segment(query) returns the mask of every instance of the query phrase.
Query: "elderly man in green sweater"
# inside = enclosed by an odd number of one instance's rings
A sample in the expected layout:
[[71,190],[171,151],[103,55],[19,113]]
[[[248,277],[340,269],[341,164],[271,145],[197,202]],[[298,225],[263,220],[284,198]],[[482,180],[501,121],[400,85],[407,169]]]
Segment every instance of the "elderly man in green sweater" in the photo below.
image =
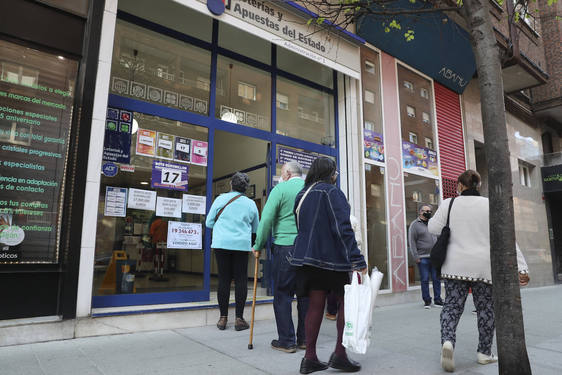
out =
[[304,323],[308,305],[308,298],[297,297],[298,323],[296,337],[292,317],[292,303],[296,290],[296,273],[294,267],[289,264],[287,257],[292,251],[297,232],[295,217],[293,211],[296,197],[305,185],[302,176],[302,167],[296,162],[292,161],[283,165],[281,172],[281,182],[273,188],[262,211],[262,215],[257,232],[256,240],[253,248],[254,254],[258,259],[260,251],[265,247],[270,233],[273,237],[272,262],[272,271],[274,282],[274,300],[273,304],[278,334],[278,339],[272,340],[271,344],[272,348],[289,353],[295,353],[297,348],[305,349],[305,330]]

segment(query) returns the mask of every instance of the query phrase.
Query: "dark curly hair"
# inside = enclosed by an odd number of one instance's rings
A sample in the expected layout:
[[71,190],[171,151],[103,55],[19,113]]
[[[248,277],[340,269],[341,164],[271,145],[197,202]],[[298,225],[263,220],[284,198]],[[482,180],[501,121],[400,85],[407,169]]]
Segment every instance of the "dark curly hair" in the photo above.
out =
[[317,158],[313,161],[311,166],[306,177],[305,186],[308,186],[316,182],[324,182],[332,185],[332,177],[335,173],[337,168],[336,162],[332,159],[327,157],[322,157]]

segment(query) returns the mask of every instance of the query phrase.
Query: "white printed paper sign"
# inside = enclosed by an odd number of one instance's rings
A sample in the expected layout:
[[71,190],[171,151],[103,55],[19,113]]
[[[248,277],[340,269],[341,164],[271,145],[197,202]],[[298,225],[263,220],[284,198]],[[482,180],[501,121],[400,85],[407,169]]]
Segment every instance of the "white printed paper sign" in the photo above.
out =
[[168,221],[167,249],[202,249],[202,224],[198,223],[191,223]]
[[155,211],[156,199],[157,193],[154,191],[129,188],[128,208],[146,210]]
[[204,215],[206,212],[206,197],[202,196],[183,194],[182,212],[196,214],[200,214]]
[[156,204],[156,216],[168,217],[181,218],[182,200],[173,198],[157,197]]
[[127,193],[127,188],[114,187],[106,186],[105,204],[104,213],[105,216],[122,217],[126,217]]

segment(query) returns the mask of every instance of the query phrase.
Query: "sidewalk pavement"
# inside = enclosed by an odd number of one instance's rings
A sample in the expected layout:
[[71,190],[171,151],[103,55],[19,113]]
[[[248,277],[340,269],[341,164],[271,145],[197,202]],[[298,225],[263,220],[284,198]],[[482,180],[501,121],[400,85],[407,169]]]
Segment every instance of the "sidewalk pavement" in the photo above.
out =
[[[229,374],[297,374],[304,351],[288,354],[271,349],[270,343],[276,336],[275,321],[269,320],[256,322],[254,333],[254,350],[247,350],[249,331],[236,332],[231,321],[225,331],[220,331],[213,326],[94,337],[0,348],[0,375],[37,375],[50,374],[63,375],[118,374],[122,375],[175,374]],[[376,308],[374,315],[374,339],[366,355],[349,354],[364,366],[359,374],[418,375],[444,374],[440,367],[439,307],[424,310],[421,302]],[[562,285],[522,290],[527,347],[534,375],[555,375],[562,374]],[[477,331],[475,315],[471,313],[473,305],[469,296],[457,332],[457,343],[455,351],[456,373],[465,375],[498,374],[497,364],[483,366],[476,363]],[[335,322],[324,319],[317,346],[319,359],[327,361],[335,343],[336,330]],[[339,371],[330,369],[320,373],[333,374]],[[246,309],[246,316],[249,321],[250,310]]]

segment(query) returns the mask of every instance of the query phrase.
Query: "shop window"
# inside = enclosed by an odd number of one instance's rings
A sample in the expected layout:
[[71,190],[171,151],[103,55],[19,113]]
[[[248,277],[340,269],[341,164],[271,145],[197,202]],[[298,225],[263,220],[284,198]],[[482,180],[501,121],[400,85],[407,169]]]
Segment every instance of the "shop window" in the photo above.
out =
[[256,100],[256,92],[257,90],[255,85],[253,85],[246,83],[242,82],[238,82],[238,96],[242,97],[242,98],[254,101]]
[[365,251],[368,255],[368,266],[370,270],[375,266],[384,274],[380,289],[386,289],[390,288],[389,281],[389,262],[387,246],[387,227],[386,210],[385,187],[385,168],[365,163],[366,208],[366,214],[367,218],[366,223],[367,227],[363,231],[367,236],[367,243],[363,245]]
[[369,121],[365,121],[364,124],[364,128],[367,130],[374,131],[375,125],[373,122]]
[[242,125],[269,131],[271,128],[271,77],[269,73],[231,59],[219,55],[218,60],[216,102],[215,115],[219,118]]
[[430,122],[430,117],[428,113],[424,112],[422,114],[422,121],[427,124],[431,123]]
[[329,94],[303,85],[280,77],[278,77],[277,84],[277,88],[286,95],[293,106],[296,106],[297,111],[277,111],[277,133],[281,134],[310,142],[332,146],[335,146],[335,133],[333,96]]
[[367,103],[374,104],[375,102],[375,95],[372,91],[366,90],[365,91],[364,101]]
[[412,92],[414,91],[414,84],[412,82],[408,81],[404,81],[403,84],[403,85],[407,91]]
[[207,115],[209,111],[208,106],[209,100],[210,52],[123,21],[117,20],[111,73],[110,92],[114,94],[186,111]]
[[[99,208],[96,237],[93,294],[97,296],[124,293],[149,293],[153,292],[203,290],[204,266],[204,234],[208,147],[208,129],[194,125],[134,112],[127,112],[134,130],[130,134],[129,160],[117,160],[119,171],[112,177],[102,175],[99,196]],[[115,280],[122,276],[121,269],[126,264],[135,276],[134,287],[127,291],[121,289],[124,284]],[[107,115],[120,112],[110,109]],[[116,255],[126,259],[117,261]]]
[[370,74],[375,74],[376,70],[375,69],[375,64],[367,60],[365,61],[365,65],[364,67],[366,72]]
[[289,108],[289,100],[288,96],[283,94],[277,93],[276,102],[277,104],[277,108],[284,110],[288,110]]
[[218,42],[219,46],[231,51],[235,52],[241,55],[261,62],[269,65],[271,62],[271,44],[264,39],[244,31],[238,28],[222,22],[219,22],[219,31]]
[[299,54],[290,51],[284,48],[277,48],[277,67],[281,70],[294,74],[300,77],[329,88],[333,88],[333,70],[326,66],[318,63]]
[[39,74],[38,70],[29,68],[19,65],[7,62],[2,62],[1,67],[1,80],[10,83],[17,84],[25,86],[32,86],[38,83]]
[[520,160],[519,161],[519,171],[520,183],[522,186],[531,187],[531,179],[532,167],[528,164]]
[[434,149],[433,145],[433,141],[429,138],[425,137],[424,140],[425,147],[430,149],[432,150]]
[[409,132],[409,142],[415,144],[417,144],[418,140],[418,138],[417,134],[413,132]]
[[411,106],[407,106],[407,115],[410,117],[415,118],[416,116],[416,112],[415,108]]

